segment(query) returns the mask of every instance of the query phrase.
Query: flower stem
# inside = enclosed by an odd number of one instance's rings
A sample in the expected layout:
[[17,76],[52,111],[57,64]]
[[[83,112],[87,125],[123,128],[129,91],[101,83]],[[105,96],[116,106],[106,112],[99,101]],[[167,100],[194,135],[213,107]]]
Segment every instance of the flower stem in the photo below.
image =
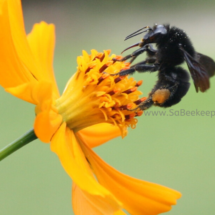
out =
[[32,129],[29,131],[24,135],[19,138],[2,149],[0,151],[0,161],[2,160],[11,154],[25,145],[38,138],[37,137],[35,134],[33,129]]

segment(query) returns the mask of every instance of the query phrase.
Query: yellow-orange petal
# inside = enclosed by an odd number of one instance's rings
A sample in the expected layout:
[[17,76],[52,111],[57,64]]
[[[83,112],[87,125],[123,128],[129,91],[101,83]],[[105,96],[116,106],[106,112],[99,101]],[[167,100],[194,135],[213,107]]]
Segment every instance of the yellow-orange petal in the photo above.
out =
[[39,80],[43,80],[50,81],[53,83],[53,90],[56,95],[56,98],[58,98],[59,94],[53,70],[53,60],[55,41],[55,26],[52,24],[48,24],[44,22],[40,22],[42,23],[35,24],[32,30],[28,35],[27,37],[29,45],[34,57],[36,63],[40,69],[41,70],[36,70],[37,74],[34,73],[35,77]]
[[81,130],[82,131],[77,132],[88,146],[92,148],[103,144],[108,141],[121,135],[121,132],[118,126],[115,126],[111,124],[107,123],[100,123],[86,128]]
[[[19,53],[17,53],[14,40],[13,35],[11,28],[16,27],[13,31],[18,34],[16,38],[17,41],[23,49],[25,49],[22,43],[23,39],[20,35],[19,32],[15,32],[19,28],[20,14],[21,13],[19,10],[21,10],[20,1],[16,0],[10,0],[8,1],[2,1],[0,11],[1,9],[0,18],[0,26],[1,30],[0,39],[0,68],[1,66],[0,75],[0,83],[4,88],[17,86],[27,82],[31,82],[35,81],[35,79],[20,59]],[[18,10],[13,12],[14,14],[10,11],[16,9]],[[28,54],[29,53],[25,53],[27,58]],[[25,37],[26,42],[27,44],[26,35]]]
[[92,195],[80,189],[77,185],[73,183],[72,192],[72,202],[73,208],[75,215],[88,215],[86,214],[93,215],[119,215],[121,214],[117,211],[114,210],[117,209],[108,203],[110,202],[106,202],[104,198],[100,196],[96,195]]
[[67,173],[78,187],[91,195],[94,195],[102,198],[116,211],[120,209],[121,203],[105,188],[99,184],[95,178],[83,152],[80,147],[74,134],[70,129],[66,127],[66,123],[63,123],[56,133],[53,137],[51,143],[51,150],[57,154],[60,160],[63,167]]
[[181,194],[178,192],[169,188],[156,184],[136,179],[128,176],[119,172],[107,164],[82,142],[82,147],[90,163],[92,168],[96,175],[100,183],[109,190],[123,203],[123,207],[131,214],[140,215],[156,215],[170,210],[172,205],[176,205],[176,200],[181,197]]
[[[24,64],[26,68],[28,68],[29,72],[33,74],[34,78],[35,76],[37,80],[39,80],[37,76],[38,72],[43,73],[43,72],[35,60],[35,59],[30,48],[28,43],[26,34],[25,29],[23,17],[21,2],[21,0],[7,0],[7,7],[11,33],[12,38],[14,47],[19,57],[20,61]],[[42,52],[39,54],[43,54],[43,50]]]
[[117,210],[119,211],[114,212],[114,215],[126,215],[126,213],[121,210]]
[[[41,110],[44,106],[44,104],[47,100],[50,104],[51,103],[53,96],[52,88],[52,84],[51,82],[41,81],[39,82],[30,82],[19,85],[15,87],[7,88],[5,88],[5,90],[18,98],[19,98],[26,101],[36,105],[39,105]],[[43,108],[43,109],[47,109],[45,108]]]
[[62,122],[62,116],[50,109],[51,110],[44,111],[39,113],[36,117],[34,124],[34,129],[36,136],[43,142],[48,143],[52,140],[51,139],[57,130],[60,126]]
[[32,89],[35,85],[31,83],[24,83],[26,84],[19,85],[15,87],[7,88],[4,90],[18,98],[28,102],[36,105],[37,104],[33,97],[32,96],[32,90],[34,89]]

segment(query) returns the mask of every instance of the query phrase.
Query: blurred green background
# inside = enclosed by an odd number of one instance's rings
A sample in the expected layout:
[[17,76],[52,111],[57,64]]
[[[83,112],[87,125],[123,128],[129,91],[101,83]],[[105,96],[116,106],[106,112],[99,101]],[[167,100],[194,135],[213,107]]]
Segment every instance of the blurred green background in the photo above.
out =
[[[185,30],[191,38],[196,50],[210,56],[215,59],[215,0],[198,1],[154,0],[147,1],[142,0],[98,1],[71,0],[51,1],[35,1],[23,0],[23,6],[26,28],[26,32],[29,32],[33,24],[42,20],[56,25],[56,47],[54,65],[56,77],[61,93],[70,76],[76,71],[76,56],[81,55],[83,48],[88,52],[92,49],[102,50],[111,48],[113,53],[119,54],[124,48],[140,40],[141,36],[136,37],[124,42],[124,37],[136,30],[144,26],[156,23],[169,23]],[[117,138],[95,150],[103,159],[120,171],[134,177],[161,184],[175,189],[181,192],[183,196],[168,214],[173,215],[187,214],[192,215],[213,215],[215,210],[214,198],[215,188],[215,144],[214,140],[215,134],[215,117],[203,116],[141,116],[136,130],[130,130],[128,135],[125,139]],[[71,181],[61,166],[57,156],[49,150],[49,145],[36,140],[1,162],[0,173],[0,215],[44,215],[48,214],[59,215],[73,215],[71,204]],[[8,94],[1,88],[0,93],[1,104],[0,109],[1,116],[0,131],[1,139],[0,144],[1,148],[26,132],[33,126],[34,116],[34,107]],[[182,109],[188,110],[215,111],[215,78],[211,78],[211,89],[205,93],[196,93],[193,85],[180,104],[173,107],[174,111]],[[134,73],[135,80],[144,79],[141,89],[146,97],[156,80],[156,74],[140,74]],[[157,107],[150,110],[162,110]]]

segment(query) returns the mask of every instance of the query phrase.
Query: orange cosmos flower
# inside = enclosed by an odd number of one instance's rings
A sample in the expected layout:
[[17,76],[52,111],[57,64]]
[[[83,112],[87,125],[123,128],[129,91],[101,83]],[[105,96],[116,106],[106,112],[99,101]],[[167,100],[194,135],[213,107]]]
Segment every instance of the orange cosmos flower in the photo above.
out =
[[98,146],[119,135],[126,136],[128,126],[134,128],[137,122],[135,116],[141,115],[142,112],[128,111],[143,101],[137,97],[141,94],[137,89],[141,82],[136,82],[133,78],[109,76],[129,66],[125,63],[112,61],[115,55],[109,56],[110,52],[99,53],[93,49],[90,55],[84,51],[82,56],[78,58],[77,72],[69,81],[63,94],[60,96],[54,76],[52,65],[55,38],[54,25],[43,22],[35,24],[30,34],[26,36],[24,28],[22,11],[20,0],[0,0],[0,24],[1,28],[0,41],[0,55],[1,75],[0,84],[7,92],[36,106],[35,110],[36,116],[34,126],[35,135],[43,142],[51,142],[51,150],[57,154],[65,170],[73,180],[73,207],[76,214],[125,214],[121,209],[126,209],[130,214],[153,215],[168,211],[181,195],[177,191],[155,184],[132,178],[117,171],[107,164],[92,151],[92,147]]

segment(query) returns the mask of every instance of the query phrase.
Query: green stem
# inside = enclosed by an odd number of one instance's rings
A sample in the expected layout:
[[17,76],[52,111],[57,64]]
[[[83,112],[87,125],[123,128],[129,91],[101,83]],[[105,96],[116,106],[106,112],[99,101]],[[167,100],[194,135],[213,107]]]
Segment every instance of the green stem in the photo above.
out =
[[27,133],[16,140],[5,147],[1,150],[0,151],[0,161],[2,160],[11,154],[25,145],[38,138],[37,137],[35,134],[33,129],[31,129],[31,130],[27,132]]

